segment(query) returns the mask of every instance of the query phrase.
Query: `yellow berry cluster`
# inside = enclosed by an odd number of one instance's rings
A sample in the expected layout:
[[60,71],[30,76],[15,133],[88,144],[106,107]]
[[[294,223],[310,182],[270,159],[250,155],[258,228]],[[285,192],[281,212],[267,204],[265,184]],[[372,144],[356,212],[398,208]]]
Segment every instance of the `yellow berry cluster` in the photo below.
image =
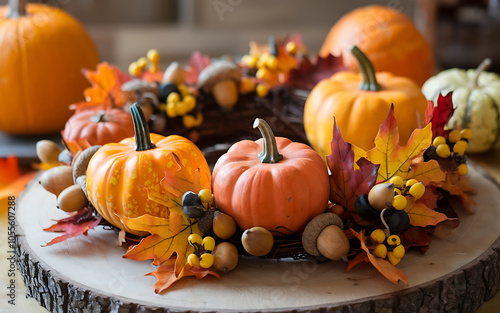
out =
[[395,196],[392,201],[392,205],[395,209],[400,210],[406,208],[407,202],[407,197],[411,196],[416,199],[421,198],[425,192],[425,186],[420,182],[415,179],[410,179],[404,182],[401,176],[394,176],[388,181],[394,185]]
[[441,158],[447,158],[452,157],[458,160],[459,166],[458,164],[457,170],[458,174],[462,176],[468,174],[468,168],[463,157],[468,146],[468,142],[472,136],[471,129],[462,129],[461,131],[457,130],[452,130],[449,134],[447,139],[443,136],[438,136],[434,138],[432,145],[436,150],[436,154]]
[[165,111],[167,116],[170,118],[174,118],[182,115],[183,126],[187,128],[191,128],[196,127],[202,124],[203,120],[203,116],[201,112],[196,112],[196,114],[187,114],[193,111],[196,107],[197,102],[194,94],[192,94],[188,87],[183,84],[177,86],[179,92],[172,92],[168,95],[166,100],[166,104],[160,105],[160,108]]
[[128,71],[131,76],[135,76],[137,77],[143,74],[147,70],[153,73],[158,72],[159,68],[159,52],[155,49],[150,49],[147,53],[145,57],[142,57],[135,61],[130,64],[128,68]]
[[[280,77],[286,76],[291,69],[295,66],[295,62],[290,62],[290,58],[296,55],[299,49],[296,43],[292,42],[288,42],[285,47],[285,50],[288,54],[288,60],[278,58],[278,46],[270,47],[271,52],[265,52],[258,54],[248,54],[243,56],[241,60],[241,64],[252,70],[255,70],[255,77],[263,82],[253,87],[259,97],[267,97],[270,87],[277,85],[280,81]],[[251,85],[246,85],[244,90],[248,90]],[[277,44],[274,41],[270,46]]]
[[381,229],[375,229],[370,235],[370,240],[374,243],[374,247],[372,251],[373,255],[379,258],[386,259],[393,265],[398,264],[405,254],[405,249],[401,242],[400,236],[395,235],[391,235],[387,237],[385,231]]
[[214,264],[214,256],[211,254],[215,247],[215,239],[210,236],[206,236],[203,238],[198,234],[191,234],[188,238],[188,243],[194,247],[195,251],[188,256],[187,260],[188,264],[194,267],[209,268]]

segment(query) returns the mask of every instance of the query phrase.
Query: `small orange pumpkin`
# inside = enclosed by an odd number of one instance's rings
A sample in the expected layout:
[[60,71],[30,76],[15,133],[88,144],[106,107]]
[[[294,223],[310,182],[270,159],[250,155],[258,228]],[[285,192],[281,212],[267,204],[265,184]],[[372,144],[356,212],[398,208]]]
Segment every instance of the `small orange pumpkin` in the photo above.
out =
[[83,99],[82,92],[89,84],[81,73],[82,68],[95,68],[99,60],[97,50],[82,25],[74,18],[60,9],[40,4],[26,4],[27,0],[9,0],[9,6],[0,6],[0,46],[2,50],[0,61],[0,94],[2,98],[0,104],[0,130],[15,134],[40,134],[60,131],[71,114],[68,106]]
[[308,146],[282,137],[275,138],[268,124],[257,118],[253,126],[259,128],[264,138],[255,141],[245,140],[235,143],[215,164],[212,177],[212,185],[215,202],[220,210],[233,217],[242,230],[257,226],[286,233],[301,231],[311,218],[325,211],[328,202],[330,190],[328,171],[324,162],[318,154]]
[[79,111],[69,118],[62,133],[62,137],[66,142],[70,142],[74,141],[78,142],[83,138],[91,145],[103,145],[109,143],[118,142],[125,138],[134,136],[134,125],[131,115],[123,110],[114,108],[106,110],[87,110]]
[[414,129],[421,127],[424,122],[427,101],[417,85],[410,79],[403,77],[399,77],[387,72],[375,73],[373,66],[368,58],[355,46],[351,51],[359,63],[361,73],[345,72],[340,72],[322,81],[314,87],[307,99],[304,109],[304,127],[308,140],[315,150],[323,157],[332,153],[330,144],[333,136],[334,117],[344,140],[365,150],[369,150],[374,147],[374,139],[392,104],[394,104],[394,110],[399,129],[400,143],[406,143]]
[[357,60],[348,52],[354,44],[358,46],[372,61],[376,71],[387,71],[399,76],[411,78],[420,86],[434,73],[435,67],[434,55],[430,46],[419,32],[413,23],[406,15],[392,8],[376,5],[359,8],[343,16],[332,28],[326,38],[320,50],[319,55],[325,57],[331,54],[335,56],[343,55],[344,65],[351,70],[357,71]]
[[[172,173],[179,168],[179,161],[189,172],[198,173],[189,179],[199,179],[197,185],[202,189],[210,189],[210,171],[207,163],[201,151],[189,140],[181,136],[173,135],[166,137],[155,134],[150,134],[142,111],[136,103],[130,109],[134,120],[135,136],[131,138],[127,138],[118,143],[112,143],[102,146],[94,155],[88,164],[86,185],[89,199],[100,214],[109,222],[119,228],[137,235],[144,235],[143,233],[128,228],[121,222],[120,217],[134,218],[147,214],[159,217],[166,218],[174,214],[169,208],[148,198],[148,189],[160,193],[160,183],[166,172]],[[180,204],[182,196],[187,190],[179,190],[179,194],[175,196],[175,201]],[[200,190],[191,190],[196,193]]]

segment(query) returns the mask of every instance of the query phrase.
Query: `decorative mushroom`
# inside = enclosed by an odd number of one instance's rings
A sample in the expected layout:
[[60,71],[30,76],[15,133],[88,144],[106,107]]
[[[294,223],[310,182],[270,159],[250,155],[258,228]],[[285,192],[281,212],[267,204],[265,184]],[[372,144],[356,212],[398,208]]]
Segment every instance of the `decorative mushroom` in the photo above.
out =
[[185,84],[186,78],[186,70],[177,62],[173,62],[165,69],[162,81],[163,84],[168,83],[172,83],[176,85],[178,85]]
[[315,217],[309,222],[304,230],[302,237],[302,244],[307,253],[314,256],[324,256],[332,260],[339,260],[348,253],[350,247],[349,242],[343,231],[343,223],[339,216],[333,213],[323,213]]
[[207,93],[211,93],[213,96],[217,104],[227,109],[231,109],[235,105],[238,100],[238,92],[241,79],[241,73],[236,64],[225,60],[221,60],[213,63],[201,71],[198,78],[199,86]]

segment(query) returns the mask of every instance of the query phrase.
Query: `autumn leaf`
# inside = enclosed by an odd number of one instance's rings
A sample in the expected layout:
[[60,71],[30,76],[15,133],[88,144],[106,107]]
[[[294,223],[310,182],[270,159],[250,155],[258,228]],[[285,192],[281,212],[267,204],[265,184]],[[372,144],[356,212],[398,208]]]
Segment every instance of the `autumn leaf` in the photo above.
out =
[[118,68],[107,63],[104,62],[97,65],[97,71],[83,70],[83,73],[87,79],[91,83],[91,87],[85,89],[84,94],[86,101],[77,103],[69,107],[78,111],[83,109],[94,108],[104,109],[109,108],[119,108],[124,106],[129,99],[130,95],[122,91],[121,88],[122,84],[131,79],[129,76],[121,72]]
[[156,217],[151,215],[146,214],[139,217],[133,218],[122,217],[120,218],[124,225],[135,230],[150,233],[151,235],[141,240],[139,244],[130,247],[124,257],[125,258],[141,261],[153,259],[153,265],[159,265],[172,257],[176,252],[177,256],[178,267],[181,269],[186,262],[187,255],[194,252],[194,248],[188,243],[188,237],[193,233],[202,234],[199,230],[196,222],[182,222],[180,231],[172,231],[170,226],[171,220],[167,218]]
[[421,253],[425,253],[428,249],[431,242],[431,240],[428,234],[429,232],[429,228],[418,227],[412,226],[408,230],[401,234],[399,234],[402,244],[406,247],[412,247],[418,249]]
[[470,184],[469,176],[462,176],[455,172],[448,171],[446,174],[446,178],[442,181],[433,182],[433,185],[447,192],[446,196],[447,195],[452,196],[457,198],[462,205],[466,212],[470,214],[474,213],[473,206],[477,203],[471,198],[475,191],[473,187]]
[[329,77],[338,72],[346,69],[343,63],[342,57],[336,57],[330,54],[326,57],[317,56],[315,60],[311,61],[308,56],[304,56],[299,62],[298,66],[290,71],[288,81],[285,83],[295,88],[306,90],[310,90],[320,81]]
[[400,176],[406,180],[413,178],[428,184],[432,181],[441,181],[446,175],[440,170],[438,162],[414,162],[415,157],[422,161],[421,156],[427,147],[429,147],[432,141],[432,136],[431,123],[422,129],[415,129],[412,133],[407,143],[403,146],[399,146],[399,135],[397,122],[394,113],[394,107],[391,105],[387,118],[380,127],[375,140],[375,147],[368,151],[365,151],[358,147],[353,147],[356,160],[364,157],[375,164],[380,164],[378,175],[378,181],[387,181],[394,176]]
[[102,217],[98,214],[91,208],[88,207],[84,209],[75,213],[69,217],[62,219],[58,220],[57,223],[43,230],[49,232],[54,232],[63,233],[63,235],[57,237],[52,240],[43,246],[50,246],[54,244],[58,243],[70,238],[78,236],[82,234],[86,236],[89,230],[95,228],[102,221]]
[[187,264],[181,269],[178,275],[176,273],[175,263],[175,259],[171,258],[163,263],[154,271],[145,276],[153,276],[157,277],[158,281],[154,284],[155,293],[160,293],[168,288],[175,282],[184,277],[193,276],[199,279],[206,277],[207,275],[211,275],[220,279],[220,275],[212,268],[205,269],[203,268],[193,267]]
[[[361,245],[361,249],[365,251],[368,259],[373,266],[385,277],[390,281],[396,285],[400,280],[406,285],[408,285],[408,279],[406,275],[402,271],[398,269],[388,261],[384,259],[376,257],[370,253],[370,251],[366,245],[366,241],[367,237],[364,234],[364,230],[362,230],[358,233],[352,229],[350,229],[351,233],[360,241]],[[358,259],[356,264],[360,263]]]
[[436,105],[435,107],[433,101],[428,101],[428,107],[426,111],[425,118],[426,124],[432,123],[432,129],[433,137],[442,136],[448,137],[449,130],[445,130],[445,127],[448,122],[454,111],[452,99],[452,92],[450,92],[445,96],[439,94]]
[[331,172],[330,179],[331,190],[330,193],[330,200],[335,203],[339,204],[345,209],[351,212],[356,212],[354,205],[357,196],[368,193],[370,189],[374,186],[376,182],[379,165],[375,165],[363,159],[359,159],[358,169],[354,170],[354,153],[351,144],[344,142],[334,118],[333,138],[331,142],[331,154],[326,157],[328,166]]
[[346,272],[348,272],[355,266],[361,263],[370,263],[370,261],[365,251],[361,251],[363,252],[358,253],[355,257],[349,260]]
[[17,197],[24,188],[27,183],[33,179],[36,174],[35,170],[24,174],[19,167],[19,161],[17,157],[13,155],[11,155],[6,158],[0,158],[0,201],[10,196]]
[[189,70],[187,71],[185,76],[186,78],[186,83],[190,85],[196,84],[198,81],[198,77],[200,72],[209,65],[211,64],[211,60],[209,56],[205,55],[198,51],[192,52],[192,54],[188,62],[189,66]]
[[409,196],[408,201],[406,208],[404,209],[407,213],[409,217],[411,225],[416,226],[424,227],[429,226],[433,226],[439,223],[448,219],[448,218],[445,214],[441,213],[429,208],[423,204],[415,202],[415,198]]

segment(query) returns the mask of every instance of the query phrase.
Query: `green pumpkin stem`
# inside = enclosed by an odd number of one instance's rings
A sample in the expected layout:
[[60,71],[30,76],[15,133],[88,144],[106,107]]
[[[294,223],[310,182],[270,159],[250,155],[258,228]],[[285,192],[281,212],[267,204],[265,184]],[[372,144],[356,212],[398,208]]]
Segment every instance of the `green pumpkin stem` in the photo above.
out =
[[475,70],[473,76],[468,83],[468,87],[471,89],[475,89],[479,87],[478,84],[478,79],[481,73],[486,70],[490,67],[492,62],[490,58],[485,58]]
[[270,127],[266,121],[260,118],[256,118],[253,125],[253,128],[258,128],[262,134],[263,140],[263,150],[258,156],[259,160],[263,163],[276,163],[283,159],[283,155],[278,152],[276,140],[274,135]]
[[28,1],[26,0],[10,0],[8,1],[9,9],[6,14],[6,17],[9,18],[14,19],[19,18],[26,15],[26,5]]
[[359,86],[360,90],[371,91],[378,91],[382,89],[381,85],[377,82],[373,65],[366,55],[356,46],[351,47],[351,53],[354,55],[358,62],[360,72],[362,73],[363,79]]
[[150,136],[149,129],[143,112],[137,102],[130,107],[130,111],[133,119],[135,136],[136,147],[136,151],[143,151],[152,149],[156,147],[151,141]]

